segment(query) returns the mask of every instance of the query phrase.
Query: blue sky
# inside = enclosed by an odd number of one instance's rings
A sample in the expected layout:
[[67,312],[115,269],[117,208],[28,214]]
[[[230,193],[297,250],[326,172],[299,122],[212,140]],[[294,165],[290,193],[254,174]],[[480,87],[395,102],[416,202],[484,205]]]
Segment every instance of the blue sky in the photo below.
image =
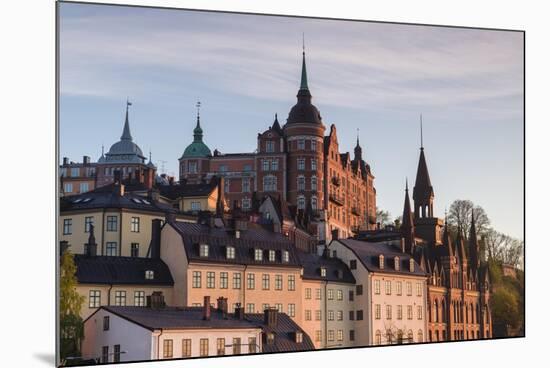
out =
[[402,213],[405,176],[414,183],[419,151],[419,114],[423,114],[425,151],[435,194],[435,214],[441,216],[454,199],[469,199],[485,208],[495,229],[519,238],[523,237],[523,34],[513,32],[245,15],[62,3],[60,9],[60,155],[80,161],[83,154],[98,160],[103,143],[106,150],[119,139],[122,129],[127,95],[133,103],[130,112],[132,136],[144,152],[152,151],[153,161],[160,167],[165,160],[166,173],[177,175],[177,160],[192,139],[197,99],[202,102],[201,119],[207,145],[223,152],[251,152],[255,150],[257,134],[271,125],[275,112],[283,124],[296,100],[295,96],[299,85],[303,32],[305,36],[309,85],[315,105],[320,109],[325,125],[336,124],[341,151],[353,151],[358,127],[364,156],[371,166],[375,179],[378,205],[396,217]]

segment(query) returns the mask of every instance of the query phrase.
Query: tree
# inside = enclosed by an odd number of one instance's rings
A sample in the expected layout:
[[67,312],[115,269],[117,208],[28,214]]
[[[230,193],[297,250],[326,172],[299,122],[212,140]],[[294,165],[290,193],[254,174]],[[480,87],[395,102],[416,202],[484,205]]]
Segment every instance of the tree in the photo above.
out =
[[523,255],[523,241],[516,239],[490,228],[487,231],[484,237],[484,242],[489,260],[496,261],[494,262],[509,264],[522,269]]
[[60,278],[60,298],[59,302],[60,308],[60,318],[61,358],[63,359],[69,356],[79,356],[80,341],[83,337],[83,322],[80,316],[81,309],[85,298],[77,293],[76,288],[77,283],[76,272],[76,267],[73,256],[67,249],[61,257]]
[[519,313],[518,298],[516,294],[508,288],[500,287],[491,294],[491,310],[494,323],[494,332],[497,337],[508,336],[510,330],[513,329],[518,328],[522,322],[523,316]]
[[471,200],[456,200],[450,205],[448,216],[448,224],[457,229],[461,229],[463,240],[468,238],[471,225],[472,215],[472,208],[473,210],[474,221],[476,228],[477,235],[482,235],[487,231],[490,221],[485,211],[481,206],[476,206]]
[[376,218],[378,223],[382,226],[392,223],[390,213],[387,211],[382,210],[377,207],[376,210]]

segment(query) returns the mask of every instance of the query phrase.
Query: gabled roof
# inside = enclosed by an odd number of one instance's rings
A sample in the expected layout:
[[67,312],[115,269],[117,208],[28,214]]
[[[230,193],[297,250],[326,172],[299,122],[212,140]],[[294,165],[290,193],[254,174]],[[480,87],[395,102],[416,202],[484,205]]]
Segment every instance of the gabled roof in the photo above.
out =
[[[312,350],[316,349],[308,334],[286,314],[282,313],[278,313],[277,318],[277,323],[275,327],[270,327],[264,323],[264,314],[257,313],[253,314],[245,314],[245,319],[251,322],[261,326],[264,333],[275,333],[275,339],[273,343],[269,344],[264,341],[262,345],[263,352],[292,352]],[[295,340],[295,332],[302,332],[302,343],[297,343]]]
[[[75,254],[74,259],[77,269],[76,276],[80,284],[117,284],[140,285],[166,285],[170,286],[174,284],[170,271],[165,263],[159,259],[131,257],[90,256]],[[154,272],[153,279],[145,279],[145,270],[150,270]]]
[[[355,278],[346,264],[338,258],[328,258],[315,254],[303,252],[304,251],[297,250],[298,257],[303,268],[303,278],[305,279],[326,281],[348,283],[355,284]],[[322,278],[320,271],[322,267],[326,269],[326,276]]]
[[433,188],[430,179],[427,166],[423,148],[421,148],[416,178],[415,185],[413,191],[413,200],[418,201],[427,200],[434,195]]
[[[353,252],[369,272],[380,272],[396,274],[404,274],[418,276],[426,276],[426,273],[420,268],[419,264],[415,261],[414,272],[410,272],[409,263],[411,259],[415,260],[410,254],[404,253],[394,246],[385,242],[379,242],[375,243],[362,241],[353,239],[339,239],[338,241]],[[393,262],[395,256],[399,257],[400,264],[399,271],[395,270]],[[384,269],[380,269],[379,264],[379,256],[384,255]]]
[[[228,264],[262,265],[267,266],[284,266],[299,267],[299,261],[296,254],[294,244],[281,234],[269,231],[261,227],[250,227],[246,230],[240,231],[240,235],[237,239],[233,230],[220,227],[212,227],[203,224],[187,223],[171,220],[168,224],[178,232],[182,238],[188,260],[200,262],[216,262]],[[200,243],[209,245],[208,257],[200,257]],[[227,246],[235,246],[235,259],[227,259],[226,253]],[[254,249],[260,249],[264,251],[262,261],[256,261],[254,255]],[[274,262],[268,260],[268,250],[275,250],[276,258]],[[283,251],[288,251],[289,257],[289,262],[282,262]]]
[[219,181],[215,178],[212,178],[208,183],[190,184],[165,185],[161,185],[158,187],[159,191],[162,196],[167,198],[173,200],[184,197],[200,197],[209,196],[217,187]]

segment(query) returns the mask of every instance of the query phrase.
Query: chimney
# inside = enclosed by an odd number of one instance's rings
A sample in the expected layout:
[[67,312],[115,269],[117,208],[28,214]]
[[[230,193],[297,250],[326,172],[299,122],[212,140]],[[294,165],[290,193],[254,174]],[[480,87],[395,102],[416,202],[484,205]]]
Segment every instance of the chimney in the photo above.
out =
[[144,183],[147,189],[152,189],[153,185],[153,181],[154,173],[152,169],[147,168],[145,169],[144,170]]
[[161,224],[162,220],[158,219],[152,219],[151,240],[150,246],[151,252],[151,258],[154,259],[160,259],[161,237]]
[[173,176],[169,176],[168,179],[169,185],[173,185],[174,183],[174,178]]
[[404,253],[405,253],[406,249],[405,251],[405,241],[404,237],[402,237],[400,238],[400,242],[401,252]]
[[69,163],[69,158],[67,157],[63,157],[63,165],[68,165]]
[[323,250],[323,255],[322,253],[323,258],[328,259],[330,258],[330,252],[328,247],[325,243],[325,246]]
[[69,247],[69,245],[68,241],[62,240],[64,241],[60,241],[60,255],[63,256],[66,251]]
[[217,300],[217,309],[221,311],[222,313],[223,318],[226,318],[227,316],[227,309],[228,307],[227,298],[221,297],[220,296]]
[[245,319],[244,318],[244,309],[245,308],[241,307],[241,303],[236,303],[235,312],[235,318],[241,320]]
[[97,255],[97,245],[95,241],[94,230],[94,225],[90,225],[90,233],[89,237],[88,242],[85,246],[86,250],[86,255],[89,257],[93,257]]
[[90,157],[88,156],[83,156],[83,163],[84,165],[88,165],[90,162]]
[[204,296],[203,315],[203,319],[206,320],[210,320],[211,316],[211,315],[210,296]]
[[119,170],[114,170],[114,181],[115,185],[120,184],[121,182],[121,171]]
[[159,291],[155,291],[151,295],[147,297],[147,306],[152,309],[160,309],[165,307],[165,303],[163,294]]
[[338,240],[339,236],[339,232],[338,229],[334,229],[331,231],[332,239],[333,240]]
[[141,169],[137,168],[135,171],[136,182],[137,181],[139,183],[143,183],[143,177]]
[[276,308],[268,308],[264,310],[264,324],[269,327],[272,328],[276,328],[277,324],[278,314],[278,309]]

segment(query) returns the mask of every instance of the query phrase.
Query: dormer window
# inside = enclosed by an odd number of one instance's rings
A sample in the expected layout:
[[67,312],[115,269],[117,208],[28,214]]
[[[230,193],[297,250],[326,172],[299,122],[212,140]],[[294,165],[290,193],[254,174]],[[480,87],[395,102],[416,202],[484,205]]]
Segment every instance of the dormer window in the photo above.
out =
[[289,262],[289,252],[286,250],[285,249],[282,253],[282,262],[287,263]]
[[275,260],[275,250],[269,250],[269,255],[268,253],[269,260],[270,262],[274,262]]
[[379,255],[379,267],[380,269],[384,269],[384,255]]
[[153,280],[154,278],[154,271],[152,270],[146,270],[145,273],[145,279],[149,280]]
[[209,253],[209,246],[206,244],[200,244],[200,257],[208,257]]
[[262,249],[255,249],[254,252],[254,257],[255,261],[262,261],[263,259],[263,253]]
[[228,246],[226,249],[226,258],[229,259],[235,259],[235,247],[231,246]]
[[266,338],[267,336],[267,343],[269,344],[273,344],[275,339],[275,334],[272,332],[268,332]]
[[320,271],[321,277],[326,277],[326,269],[325,267],[321,267]]
[[394,258],[394,269],[397,271],[401,270],[400,269],[400,264],[399,257],[397,256],[395,257]]
[[414,260],[411,258],[409,262],[409,268],[410,272],[415,272],[415,267]]
[[301,331],[297,331],[295,337],[295,342],[298,343],[302,343],[303,341],[303,333]]

